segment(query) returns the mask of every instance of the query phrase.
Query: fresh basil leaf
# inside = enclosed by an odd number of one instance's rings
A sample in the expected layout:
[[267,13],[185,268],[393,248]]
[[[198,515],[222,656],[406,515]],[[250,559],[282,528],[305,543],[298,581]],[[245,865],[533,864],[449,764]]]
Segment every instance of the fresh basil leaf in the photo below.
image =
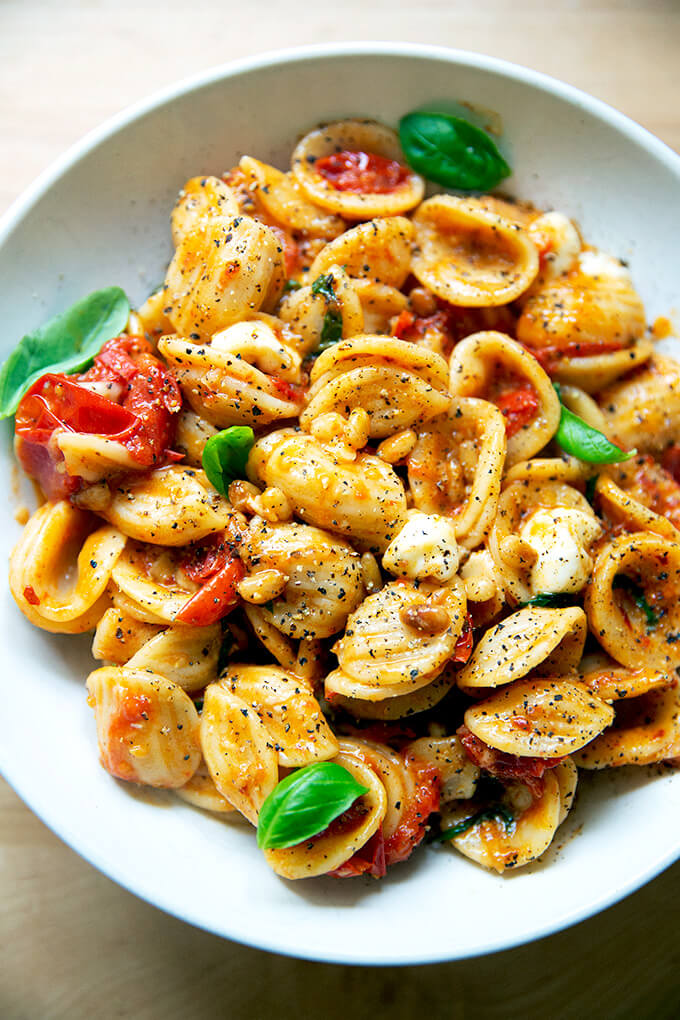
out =
[[635,605],[642,610],[646,618],[647,629],[651,629],[659,623],[659,617],[649,604],[642,588],[628,576],[624,574],[619,574],[614,577],[613,588],[623,590],[628,594]]
[[486,191],[494,187],[503,179],[511,175],[512,171],[488,134],[465,119],[444,113],[424,112],[413,112],[402,118],[399,127],[401,145],[408,163],[412,168],[430,180],[449,188],[478,191]]
[[561,413],[560,422],[555,437],[556,442],[568,453],[587,463],[607,464],[625,461],[634,456],[634,452],[627,453],[607,439],[603,433],[589,425],[561,403]]
[[503,822],[506,832],[512,832],[514,828],[515,818],[512,812],[502,804],[496,804],[478,812],[450,827],[443,830],[431,837],[430,842],[441,842],[453,839],[480,823],[487,821],[499,821]]
[[92,293],[22,338],[0,369],[0,419],[14,414],[23,395],[37,379],[47,372],[73,373],[87,367],[106,341],[118,335],[124,328],[128,320],[130,308],[126,294],[118,287],[109,287]]
[[280,782],[265,800],[260,811],[257,830],[257,845],[263,849],[283,848],[295,845],[318,834],[352,805],[357,798],[368,791],[342,766],[333,762],[318,762],[304,767],[292,773]]
[[253,430],[248,426],[232,426],[211,437],[204,446],[202,457],[202,466],[210,482],[216,490],[227,497],[228,489],[232,481],[246,477],[246,465],[254,440]]
[[288,279],[285,283],[283,289],[284,294],[299,290],[301,288],[302,284],[298,281],[294,279]]
[[525,602],[521,603],[521,607],[552,607],[559,608],[572,605],[574,596],[566,593],[557,593],[543,592],[537,594]]
[[314,295],[320,295],[324,297],[327,302],[334,302],[336,299],[334,277],[330,274],[326,274],[318,277],[311,285],[311,290]]
[[328,310],[325,315],[320,340],[317,349],[320,352],[325,350],[337,342],[342,339],[343,322],[341,314],[332,310]]

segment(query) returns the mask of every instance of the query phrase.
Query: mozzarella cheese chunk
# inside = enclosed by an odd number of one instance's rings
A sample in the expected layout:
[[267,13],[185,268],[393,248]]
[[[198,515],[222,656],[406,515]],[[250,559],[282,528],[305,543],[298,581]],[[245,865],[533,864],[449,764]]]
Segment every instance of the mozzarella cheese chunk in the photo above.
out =
[[594,278],[617,280],[630,283],[632,279],[630,271],[620,260],[609,254],[593,250],[586,250],[579,256],[579,267],[582,274]]
[[594,516],[580,509],[555,507],[548,509],[538,509],[527,518],[520,531],[520,537],[538,554],[531,570],[531,587],[535,595],[540,592],[559,593],[571,593],[581,591],[592,572],[593,562],[588,550],[593,541],[602,533],[602,528]]
[[383,567],[395,576],[418,580],[434,579],[445,583],[453,579],[457,573],[459,564],[459,554],[453,521],[443,516],[427,514],[415,510],[409,515],[405,524],[386,549],[382,561]]

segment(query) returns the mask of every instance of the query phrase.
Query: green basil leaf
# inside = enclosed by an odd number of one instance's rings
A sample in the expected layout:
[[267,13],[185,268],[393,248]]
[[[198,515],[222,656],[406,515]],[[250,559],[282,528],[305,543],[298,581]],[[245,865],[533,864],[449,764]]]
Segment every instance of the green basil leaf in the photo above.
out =
[[572,605],[574,600],[574,596],[567,593],[557,593],[543,592],[537,594],[525,602],[521,603],[521,607],[552,607],[559,608]]
[[311,285],[311,290],[314,295],[320,295],[324,297],[327,302],[334,302],[336,299],[334,277],[330,274],[326,274],[318,277]]
[[300,289],[302,285],[300,282],[294,279],[288,279],[285,283],[283,289],[283,293],[286,294]]
[[318,353],[323,351],[342,339],[343,323],[341,313],[330,310],[325,313],[320,341],[317,348]]
[[430,842],[441,842],[453,839],[469,830],[469,829],[482,822],[495,820],[503,822],[506,832],[512,832],[514,828],[515,818],[512,812],[502,804],[496,804],[480,811],[431,837]]
[[659,617],[649,604],[643,591],[642,587],[625,574],[619,574],[614,577],[613,588],[624,590],[638,608],[642,610],[646,618],[647,629],[652,629],[659,621]]
[[124,328],[128,320],[130,308],[126,294],[118,287],[109,287],[92,293],[22,338],[0,369],[0,418],[6,418],[15,412],[22,397],[34,382],[47,372],[72,373],[86,368],[106,341],[118,335]]
[[555,438],[556,442],[568,453],[585,462],[601,464],[614,463],[628,460],[634,455],[634,451],[630,453],[625,452],[607,439],[605,435],[588,424],[562,404],[560,421]]
[[292,773],[280,782],[265,800],[259,814],[257,833],[258,846],[263,849],[269,849],[290,847],[318,834],[352,805],[357,798],[368,791],[342,766],[333,762],[318,762],[304,767]]
[[211,437],[204,446],[202,457],[202,466],[210,482],[216,490],[227,497],[228,489],[232,481],[246,477],[246,465],[250,451],[254,442],[254,434],[252,428],[245,426],[232,426]]
[[408,163],[412,168],[430,180],[449,188],[479,191],[487,191],[495,186],[503,179],[511,175],[512,171],[489,135],[484,131],[462,118],[443,113],[425,112],[413,112],[402,118],[399,127],[401,145]]

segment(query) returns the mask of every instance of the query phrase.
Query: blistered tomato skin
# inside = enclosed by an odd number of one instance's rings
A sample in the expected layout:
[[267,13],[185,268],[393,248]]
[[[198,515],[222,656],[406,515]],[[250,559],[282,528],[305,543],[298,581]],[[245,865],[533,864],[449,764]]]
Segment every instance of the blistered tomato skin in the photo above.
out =
[[392,194],[409,179],[409,170],[398,162],[376,154],[362,151],[344,150],[319,159],[315,164],[315,169],[332,187],[339,191],[347,191],[362,194]]

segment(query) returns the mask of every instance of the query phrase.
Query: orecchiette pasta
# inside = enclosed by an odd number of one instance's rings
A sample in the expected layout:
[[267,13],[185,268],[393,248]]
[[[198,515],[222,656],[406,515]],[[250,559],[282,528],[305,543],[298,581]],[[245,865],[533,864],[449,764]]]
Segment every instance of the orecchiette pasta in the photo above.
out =
[[[406,165],[396,132],[372,121],[344,120],[305,133],[286,168],[246,155],[226,175],[193,177],[184,184],[170,219],[174,253],[164,281],[80,374],[47,373],[28,389],[17,410],[16,457],[46,497],[27,523],[9,562],[11,595],[29,623],[58,634],[94,631],[92,654],[102,665],[86,679],[102,764],[112,777],[172,791],[187,805],[256,826],[266,862],[283,878],[381,876],[429,837],[500,873],[542,856],[575,802],[579,771],[680,760],[680,364],[656,352],[630,272],[617,259],[593,249],[567,214],[496,196],[424,195],[424,180]],[[315,827],[295,828],[310,806],[280,807],[300,779],[318,784]],[[290,828],[270,839],[266,830],[277,810]]]

